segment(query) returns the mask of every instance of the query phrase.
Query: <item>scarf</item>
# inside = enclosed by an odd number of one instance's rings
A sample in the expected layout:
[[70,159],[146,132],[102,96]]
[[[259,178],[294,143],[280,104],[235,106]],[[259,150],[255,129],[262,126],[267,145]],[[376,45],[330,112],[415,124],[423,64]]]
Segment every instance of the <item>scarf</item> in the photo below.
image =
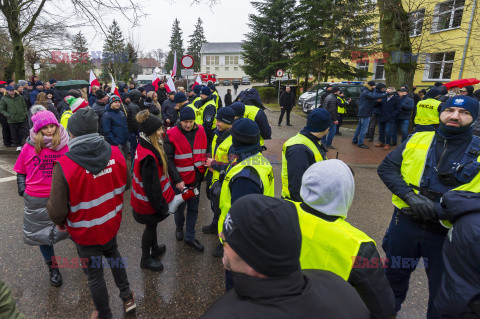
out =
[[[43,136],[43,140],[45,147],[45,148],[49,148],[55,151],[59,151],[60,150],[67,145],[69,141],[69,137],[67,132],[63,126],[59,125],[57,129],[59,130],[60,140],[60,144],[53,148],[52,147],[52,143],[53,137]],[[36,134],[33,128],[31,128],[30,131],[30,142],[31,140],[33,145],[34,145],[37,137],[37,132]]]

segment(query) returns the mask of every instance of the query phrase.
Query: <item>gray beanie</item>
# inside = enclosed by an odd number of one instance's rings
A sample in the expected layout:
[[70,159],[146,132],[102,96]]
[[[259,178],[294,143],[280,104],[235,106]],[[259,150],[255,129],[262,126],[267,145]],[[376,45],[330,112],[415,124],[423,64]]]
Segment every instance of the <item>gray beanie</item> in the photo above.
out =
[[89,107],[85,107],[78,110],[68,119],[67,129],[72,135],[76,137],[84,135],[93,133],[97,133],[98,129],[98,117],[93,109]]
[[343,161],[335,159],[321,161],[311,165],[303,175],[300,195],[306,204],[315,210],[330,216],[338,216],[346,219],[349,208],[353,201],[355,188],[353,175],[349,167]]

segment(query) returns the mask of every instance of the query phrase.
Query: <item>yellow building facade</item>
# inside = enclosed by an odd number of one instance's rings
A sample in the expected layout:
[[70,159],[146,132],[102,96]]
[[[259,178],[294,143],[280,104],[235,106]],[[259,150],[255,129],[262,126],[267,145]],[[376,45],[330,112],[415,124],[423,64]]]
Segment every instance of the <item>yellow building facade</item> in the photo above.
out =
[[[352,52],[352,60],[348,63],[362,69],[367,70],[373,74],[364,80],[385,81],[384,66],[385,58],[390,58],[395,62],[403,61],[407,62],[412,59],[418,62],[414,78],[414,84],[418,87],[431,87],[436,81],[444,83],[461,78],[480,78],[480,0],[449,0],[445,1],[425,0],[404,0],[404,9],[410,13],[410,36],[413,54],[411,55],[400,52],[382,52],[381,40],[376,41],[376,44],[364,48],[371,53]],[[368,31],[374,34],[379,32],[379,22],[372,24]],[[341,79],[329,79],[336,81]]]

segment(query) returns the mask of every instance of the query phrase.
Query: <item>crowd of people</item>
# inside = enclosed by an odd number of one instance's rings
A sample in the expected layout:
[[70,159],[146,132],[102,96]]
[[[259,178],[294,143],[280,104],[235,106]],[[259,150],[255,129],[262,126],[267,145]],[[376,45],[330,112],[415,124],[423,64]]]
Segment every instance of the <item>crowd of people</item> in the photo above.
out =
[[[120,87],[120,97],[93,86],[89,96],[77,90],[69,90],[64,97],[51,102],[58,114],[46,106],[35,103],[29,108],[21,95],[25,118],[20,123],[30,129],[15,165],[19,195],[25,199],[23,234],[25,243],[38,246],[47,265],[51,286],[60,287],[64,280],[55,262],[54,244],[68,237],[73,241],[79,256],[85,263],[90,291],[95,307],[92,318],[113,318],[102,267],[95,267],[95,257],[122,260],[116,240],[122,219],[125,191],[131,189],[131,210],[135,221],[145,226],[141,239],[140,268],[156,272],[164,270],[161,257],[168,250],[157,238],[157,225],[173,213],[176,227],[171,233],[194,252],[203,253],[204,245],[195,237],[201,187],[204,183],[212,214],[212,222],[202,227],[203,233],[219,237],[212,255],[223,258],[226,294],[206,311],[204,318],[224,318],[234,312],[237,317],[306,318],[318,313],[327,318],[395,318],[406,296],[410,275],[417,267],[403,261],[424,257],[429,287],[428,318],[462,318],[469,315],[480,316],[477,264],[469,258],[480,256],[480,250],[473,247],[480,223],[478,216],[480,185],[480,139],[472,133],[480,107],[478,100],[459,91],[442,98],[441,88],[432,87],[416,105],[405,85],[399,91],[368,81],[359,100],[359,123],[353,142],[362,148],[375,105],[383,112],[378,115],[382,146],[393,146],[393,122],[409,120],[414,111],[415,133],[403,136],[404,122],[399,122],[402,129],[402,144],[388,154],[378,169],[379,176],[393,194],[394,213],[382,245],[388,259],[381,259],[374,239],[348,223],[347,216],[355,194],[354,172],[344,162],[326,157],[341,121],[341,110],[347,103],[338,87],[328,88],[321,107],[308,114],[305,127],[285,142],[282,149],[282,198],[275,198],[273,167],[262,153],[266,149],[264,141],[271,138],[271,129],[257,90],[253,88],[241,92],[224,106],[214,84],[167,92],[164,82],[154,89],[130,86]],[[110,267],[127,313],[137,307],[125,267]],[[21,93],[8,85],[0,109],[7,120],[12,118],[3,101],[7,95],[17,98]],[[290,91],[287,87],[279,126],[285,113],[289,125]],[[37,103],[41,91],[39,84],[34,95]],[[406,119],[399,115],[402,110],[409,114]]]

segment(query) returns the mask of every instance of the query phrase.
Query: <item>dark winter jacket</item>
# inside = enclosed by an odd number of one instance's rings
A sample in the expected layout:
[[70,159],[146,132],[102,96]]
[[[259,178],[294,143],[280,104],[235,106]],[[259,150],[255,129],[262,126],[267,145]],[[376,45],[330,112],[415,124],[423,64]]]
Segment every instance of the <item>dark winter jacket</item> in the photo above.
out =
[[[480,274],[477,269],[480,262],[480,248],[478,244],[480,240],[480,194],[462,191],[449,191],[442,196],[442,213],[453,225],[451,232],[444,243],[443,249],[444,271],[439,290],[435,298],[434,306],[442,318],[480,318]],[[476,307],[476,317],[474,313],[474,303]]]
[[148,97],[144,103],[144,109],[148,110],[150,114],[151,114],[157,117],[161,117],[161,113],[159,108],[158,108]]
[[284,91],[280,96],[280,106],[283,107],[291,108],[292,107],[295,105],[295,95],[292,91],[288,92]]
[[265,140],[271,139],[271,128],[269,124],[268,119],[265,113],[262,109],[259,109],[259,110],[256,115],[254,120],[257,124],[259,128],[261,137]]
[[[288,173],[288,187],[291,199],[298,202],[302,201],[300,194],[300,189],[304,172],[313,164],[316,162],[313,152],[306,146],[302,144],[298,144],[287,147],[285,155],[288,165],[287,164]],[[311,134],[305,127],[300,133],[308,138],[314,143],[324,159],[326,159],[326,148],[320,144],[320,139]]]
[[19,123],[23,122],[27,120],[28,109],[22,96],[16,91],[13,99],[8,93],[3,97],[0,102],[0,113],[7,118],[8,123]]
[[[228,106],[232,104],[232,97],[231,93],[226,93],[228,94],[225,94],[224,98],[225,106]],[[193,99],[192,100],[193,102]]]
[[60,116],[53,102],[49,101],[47,101],[47,110],[53,113],[57,119],[58,120],[60,120]]
[[31,92],[29,96],[31,105],[34,105],[36,101],[38,93],[43,92],[43,90],[41,91],[35,90]]
[[92,107],[94,105],[98,98],[97,97],[94,93],[89,93],[88,98],[88,102],[90,107]]
[[324,90],[320,95],[319,98],[319,105],[322,106],[326,98],[330,93],[331,91]]
[[387,95],[387,93],[383,93],[375,91],[370,87],[367,85],[363,88],[361,93],[359,97],[358,105],[359,109],[358,110],[358,117],[370,117],[372,114],[374,104],[376,100],[381,99]]
[[[262,104],[260,96],[258,92],[255,88],[251,88],[244,91],[243,90],[239,95],[241,99],[242,102],[246,105],[253,105],[263,110],[265,109],[264,105]],[[242,92],[243,92],[243,96],[242,93]]]
[[[204,108],[203,113],[203,122],[202,126],[204,127],[207,137],[208,145],[211,145],[214,135],[214,131],[216,128],[213,124],[215,117],[216,113],[216,109],[215,105],[209,104]],[[214,100],[215,97],[216,96],[212,95],[203,100],[199,100],[197,106],[198,104],[197,108],[200,108],[208,102]]]
[[338,119],[338,102],[337,95],[330,93],[325,99],[322,104],[322,107],[327,110],[330,114],[333,122],[337,121]]
[[55,102],[61,101],[63,98],[61,93],[60,90],[59,90],[55,88],[50,89],[53,91],[53,98]]
[[[378,319],[391,318],[395,316],[395,298],[389,282],[385,275],[383,265],[380,261],[381,259],[374,242],[361,243],[355,261],[347,281],[355,288],[369,310],[371,314],[371,319]],[[301,206],[303,210],[317,217],[329,222],[333,222],[341,217],[335,216],[327,215],[313,209],[304,203]],[[361,265],[377,265],[367,267]]]
[[384,97],[381,102],[381,110],[380,114],[379,121],[387,123],[395,122],[398,113],[400,113],[401,109],[401,101],[399,96],[397,95],[392,95],[389,99],[388,96]]
[[[170,120],[170,125],[173,126],[176,122],[178,118],[178,113],[176,109],[175,111],[176,104],[170,99],[166,99],[162,104],[162,111],[161,109],[162,118],[164,122],[168,119]],[[160,98],[159,101],[160,103]]]
[[25,88],[21,95],[24,99],[28,110],[30,110],[30,107],[33,105],[30,102],[30,97],[29,99],[30,92],[27,90]]
[[135,118],[138,112],[140,112],[140,108],[138,104],[141,94],[141,92],[137,90],[132,90],[130,93],[131,102],[126,106],[127,116],[127,124],[129,132],[136,133],[138,132],[138,123]]
[[[230,180],[229,185],[230,190],[231,194],[231,205],[233,205],[237,199],[250,194],[263,194],[263,185],[261,179],[256,170],[250,167],[247,167],[243,169]],[[257,154],[255,152],[245,151],[245,152],[240,149],[234,149],[235,156],[238,156],[236,163],[238,163],[253,155],[251,153]]]
[[397,115],[397,120],[409,120],[411,117],[412,112],[415,107],[415,103],[413,99],[407,96],[403,96],[400,101],[401,109],[401,110]]
[[124,111],[121,109],[115,110],[107,106],[105,112],[102,117],[102,127],[106,141],[110,144],[115,146],[122,145],[126,145],[128,138],[128,130],[127,123]]
[[100,135],[104,135],[102,125],[102,117],[104,114],[106,110],[106,104],[101,103],[97,100],[93,105],[92,108],[94,110],[98,117],[99,126],[98,127],[98,132]]
[[160,88],[156,91],[158,98],[158,102],[163,106],[164,101],[168,100],[168,97],[166,88]]
[[[170,179],[173,183],[172,187],[173,186],[183,181],[175,165],[174,159],[175,157],[175,147],[170,141],[167,133],[164,138],[164,150],[167,156],[168,160],[168,170]],[[185,131],[182,127],[180,123],[175,126],[177,126],[180,131],[186,138],[190,144],[193,150],[193,148],[195,137],[198,131],[198,127],[197,125],[190,131]],[[192,186],[199,184],[203,179],[204,174],[200,173],[195,166],[195,181],[194,185],[187,185]]]
[[342,319],[347,318],[366,319],[370,318],[368,310],[353,288],[338,276],[328,271],[316,270],[297,271],[287,276],[274,278],[257,278],[244,275],[233,275],[234,287],[210,307],[202,318],[207,319],[228,318],[237,319],[266,318],[285,319],[289,318],[304,319],[318,317],[333,319]]

